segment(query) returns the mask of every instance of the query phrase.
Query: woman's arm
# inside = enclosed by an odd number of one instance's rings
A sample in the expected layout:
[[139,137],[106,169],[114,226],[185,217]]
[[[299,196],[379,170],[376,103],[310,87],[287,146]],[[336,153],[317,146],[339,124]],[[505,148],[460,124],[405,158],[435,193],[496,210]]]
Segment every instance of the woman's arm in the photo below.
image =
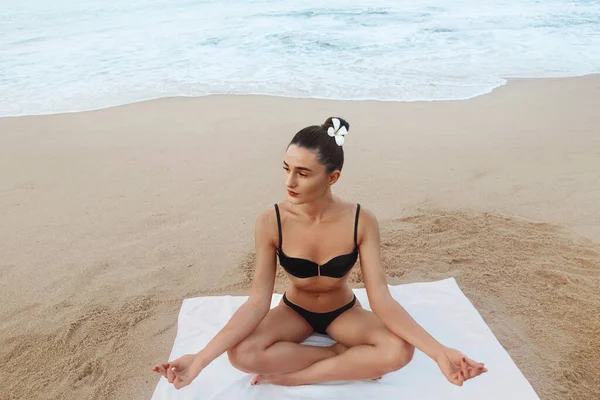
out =
[[380,234],[377,219],[370,211],[361,208],[360,225],[361,223],[360,259],[362,274],[371,308],[389,330],[393,332],[433,359],[434,359],[444,351],[444,346],[435,339],[411,317],[409,313],[391,296],[387,285],[385,272],[381,263],[380,248]]
[[266,210],[257,217],[255,228],[255,245],[256,261],[255,272],[249,297],[247,301],[235,312],[228,322],[201,351],[196,354],[200,361],[205,366],[247,337],[259,324],[269,311],[272,297],[276,272],[276,246],[272,238],[277,238],[277,231],[272,229],[276,226],[272,210]]
[[412,318],[409,314],[390,294],[380,256],[380,237],[378,224],[376,218],[371,212],[364,210],[361,214],[359,233],[361,232],[360,256],[362,272],[370,305],[373,311],[388,329],[411,344],[434,360],[448,381],[461,387],[465,381],[487,372],[483,364],[475,362],[457,350],[444,346],[435,339]]

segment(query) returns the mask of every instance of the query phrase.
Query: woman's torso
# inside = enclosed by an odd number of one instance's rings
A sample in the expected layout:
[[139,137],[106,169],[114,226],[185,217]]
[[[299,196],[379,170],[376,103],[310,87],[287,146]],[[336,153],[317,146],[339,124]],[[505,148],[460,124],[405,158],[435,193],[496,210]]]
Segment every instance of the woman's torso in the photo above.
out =
[[360,205],[347,203],[340,200],[335,200],[334,206],[320,222],[311,222],[297,214],[284,203],[276,206],[280,219],[279,223],[281,242],[277,238],[278,259],[290,280],[286,295],[290,301],[313,312],[326,312],[340,307],[352,300],[353,292],[347,281],[358,260],[358,223],[360,212]]

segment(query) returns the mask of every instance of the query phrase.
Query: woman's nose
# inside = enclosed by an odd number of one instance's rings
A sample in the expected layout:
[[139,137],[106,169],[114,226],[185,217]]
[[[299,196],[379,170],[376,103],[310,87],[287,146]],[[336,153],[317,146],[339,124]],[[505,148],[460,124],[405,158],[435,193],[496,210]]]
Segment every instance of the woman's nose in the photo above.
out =
[[294,174],[288,174],[288,175],[286,178],[286,186],[289,187],[295,187],[296,185],[296,181],[294,177]]

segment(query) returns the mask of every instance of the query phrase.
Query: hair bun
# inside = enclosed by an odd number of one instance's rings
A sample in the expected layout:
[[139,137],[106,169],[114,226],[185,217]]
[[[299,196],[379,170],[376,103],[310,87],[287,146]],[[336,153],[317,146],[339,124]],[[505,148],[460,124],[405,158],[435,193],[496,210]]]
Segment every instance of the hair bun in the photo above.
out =
[[329,117],[322,125],[326,130],[330,127],[334,127],[333,118],[338,119],[340,123],[340,126],[344,126],[348,132],[350,129],[349,123],[344,119],[340,117]]

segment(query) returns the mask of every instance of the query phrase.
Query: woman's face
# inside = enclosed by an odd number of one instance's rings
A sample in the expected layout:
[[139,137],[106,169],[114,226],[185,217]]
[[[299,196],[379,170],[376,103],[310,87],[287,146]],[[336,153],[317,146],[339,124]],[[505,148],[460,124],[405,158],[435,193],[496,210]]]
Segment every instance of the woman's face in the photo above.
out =
[[286,152],[283,163],[285,183],[287,191],[288,199],[291,203],[300,204],[309,202],[321,196],[329,189],[330,185],[336,182],[340,175],[340,171],[335,171],[327,175],[325,166],[317,160],[317,152],[314,150],[309,150],[305,148],[294,145],[290,145]]

